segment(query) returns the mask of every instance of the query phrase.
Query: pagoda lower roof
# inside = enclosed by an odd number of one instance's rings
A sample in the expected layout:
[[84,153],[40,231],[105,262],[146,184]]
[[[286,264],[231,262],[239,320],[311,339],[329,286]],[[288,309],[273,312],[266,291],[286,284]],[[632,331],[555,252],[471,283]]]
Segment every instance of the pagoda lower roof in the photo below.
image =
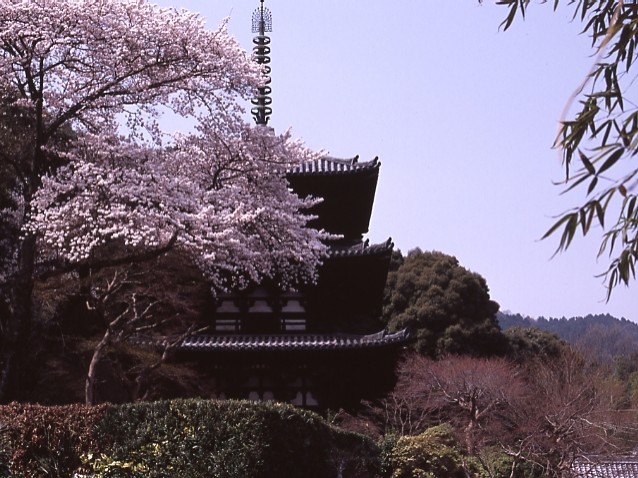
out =
[[380,163],[377,157],[369,161],[363,162],[358,162],[359,156],[346,159],[342,159],[326,156],[313,161],[302,163],[286,171],[286,175],[317,175],[350,173],[359,172],[365,170],[371,170],[380,168]]
[[406,343],[408,336],[406,329],[395,333],[388,333],[384,331],[367,335],[337,334],[279,334],[257,335],[199,335],[185,339],[176,349],[181,351],[224,352],[255,351],[261,352],[272,351],[309,351],[350,350],[378,348]]

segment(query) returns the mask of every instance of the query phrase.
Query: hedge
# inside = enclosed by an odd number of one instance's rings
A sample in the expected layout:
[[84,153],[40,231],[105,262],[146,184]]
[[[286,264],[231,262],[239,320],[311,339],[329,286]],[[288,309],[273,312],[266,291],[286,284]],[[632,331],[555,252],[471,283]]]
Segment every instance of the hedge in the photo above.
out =
[[254,478],[287,477],[294,478],[373,477],[378,469],[378,448],[369,438],[332,427],[316,414],[279,403],[236,401],[176,400],[118,405],[49,407],[16,404],[0,407],[0,424],[8,429],[5,440],[0,442],[0,462],[5,450],[13,477],[124,478],[158,478],[162,477],[197,478]]

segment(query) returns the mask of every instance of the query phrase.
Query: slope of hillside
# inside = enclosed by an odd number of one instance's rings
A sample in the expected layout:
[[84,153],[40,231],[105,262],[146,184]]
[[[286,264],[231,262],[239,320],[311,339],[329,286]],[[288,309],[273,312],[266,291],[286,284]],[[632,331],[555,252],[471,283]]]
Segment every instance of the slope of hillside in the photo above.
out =
[[630,354],[638,351],[638,324],[623,318],[619,319],[608,314],[588,315],[584,317],[560,318],[548,318],[541,317],[535,319],[517,314],[499,312],[497,316],[500,325],[503,330],[513,327],[535,327],[555,334],[566,341],[585,349],[601,358],[612,358],[617,356]]

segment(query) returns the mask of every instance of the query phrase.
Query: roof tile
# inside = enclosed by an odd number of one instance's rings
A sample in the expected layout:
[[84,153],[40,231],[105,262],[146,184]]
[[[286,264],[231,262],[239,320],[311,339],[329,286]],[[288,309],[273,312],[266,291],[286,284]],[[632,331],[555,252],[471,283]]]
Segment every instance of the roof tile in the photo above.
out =
[[295,350],[337,350],[377,348],[390,345],[405,343],[408,337],[408,333],[405,330],[390,334],[383,331],[374,334],[364,335],[329,334],[281,334],[259,335],[200,335],[185,339],[178,347],[179,350],[202,351],[244,351],[249,350],[258,351]]
[[615,458],[607,458],[593,459],[590,461],[578,461],[573,464],[572,469],[575,473],[575,478],[634,478],[638,477],[638,457],[619,457]]
[[309,162],[303,163],[286,171],[286,174],[291,175],[320,174],[330,174],[349,173],[357,171],[377,168],[381,165],[376,156],[373,160],[365,162],[358,162],[358,156],[348,159],[340,159],[326,156],[317,160]]

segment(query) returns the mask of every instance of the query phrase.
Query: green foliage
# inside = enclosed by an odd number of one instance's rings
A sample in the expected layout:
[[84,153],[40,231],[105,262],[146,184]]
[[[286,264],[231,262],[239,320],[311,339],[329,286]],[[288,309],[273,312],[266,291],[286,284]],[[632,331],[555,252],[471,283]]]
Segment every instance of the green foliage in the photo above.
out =
[[93,478],[122,477],[142,477],[146,478],[172,476],[232,478],[267,477],[324,477],[335,476],[338,470],[361,473],[376,466],[374,445],[368,438],[339,431],[329,426],[317,415],[282,404],[238,401],[213,401],[190,400],[132,404],[110,409],[96,431],[98,439],[110,444],[100,456],[85,456],[91,472],[86,475]]
[[638,350],[635,350],[633,353],[615,357],[613,365],[614,377],[624,385],[625,393],[625,407],[634,410],[638,410]]
[[476,475],[477,469],[474,464],[469,468],[463,465],[468,463],[468,459],[461,451],[453,436],[453,430],[449,425],[443,424],[429,429],[417,436],[402,436],[389,454],[389,461],[392,471],[390,478],[464,478]]
[[[173,402],[157,402],[150,406],[146,404],[131,404],[111,410],[98,429],[98,437],[114,441],[110,451],[99,458],[89,457],[92,469],[91,477],[125,476],[130,477],[160,477],[169,472],[171,476],[206,477],[303,476],[291,467],[307,467],[305,471],[311,474],[325,466],[328,451],[326,443],[329,434],[318,417],[283,405],[270,405],[236,402],[177,401]],[[277,470],[273,476],[268,470]]]
[[499,305],[490,299],[488,287],[484,278],[460,266],[456,258],[439,252],[423,252],[419,249],[415,249],[402,258],[398,252],[393,259],[384,298],[384,318],[391,329],[410,328],[416,340],[415,347],[420,353],[434,357],[450,353],[461,353],[481,356],[504,352],[505,341],[495,318]]
[[514,461],[513,457],[507,454],[497,447],[489,447],[481,451],[480,458],[481,465],[486,471],[487,476],[495,478],[541,478],[543,470],[538,467],[534,467],[531,463],[523,461]]
[[[608,314],[590,314],[583,317],[559,318],[548,318],[541,317],[534,319],[516,314],[502,313],[500,312],[496,315],[503,330],[516,326],[525,327],[534,327],[555,334],[562,339],[575,345],[585,336],[589,334],[592,329],[598,329],[602,327],[609,329],[620,329],[624,335],[626,335],[632,339],[638,341],[638,324],[623,318],[618,319]],[[610,342],[607,346],[613,346]]]
[[567,346],[567,344],[554,334],[534,327],[517,327],[508,328],[505,333],[509,343],[509,348],[508,357],[512,360],[519,363],[525,363],[535,359],[550,359],[558,357]]
[[626,383],[627,394],[629,405],[633,410],[638,410],[638,371],[633,371],[628,377]]
[[15,476],[80,478],[187,477],[246,478],[293,477],[327,478],[339,475],[346,477],[371,477],[378,471],[378,448],[369,438],[343,431],[329,425],[316,414],[283,404],[234,401],[183,400],[139,403],[122,406],[104,405],[97,407],[74,406],[46,407],[35,405],[13,405],[0,407],[0,420],[9,430],[6,444],[0,441],[0,451],[11,450],[10,464]]
[[[591,37],[595,58],[593,67],[580,88],[579,108],[572,118],[561,119],[562,126],[555,145],[562,150],[565,169],[565,187],[567,191],[579,189],[584,192],[584,203],[560,215],[544,237],[560,233],[559,251],[567,249],[577,234],[586,235],[599,226],[604,230],[598,256],[609,255],[610,263],[605,274],[609,297],[614,287],[622,283],[627,284],[635,277],[635,265],[638,258],[638,169],[635,164],[635,156],[638,152],[638,103],[628,95],[634,80],[631,71],[637,54],[636,45],[638,41],[638,5],[633,2],[618,0],[571,0],[562,2],[573,8],[574,19],[583,23],[583,32]],[[497,4],[508,6],[509,12],[501,27],[508,29],[518,14],[524,16],[530,0],[498,0]],[[561,0],[554,0],[553,7],[558,8]]]
[[393,454],[400,438],[400,436],[396,434],[390,433],[382,436],[378,443],[379,451],[380,472],[382,477],[388,478],[392,475],[393,469]]
[[[624,319],[617,319],[608,314],[588,315],[584,317],[560,318],[543,318],[533,319],[517,315],[498,313],[499,323],[509,337],[513,349],[512,353],[516,356],[520,350],[524,355],[526,351],[533,352],[537,349],[543,353],[550,352],[558,347],[546,348],[551,345],[552,340],[549,335],[542,339],[543,335],[540,331],[555,335],[583,351],[588,357],[600,361],[609,362],[638,350],[638,324]],[[544,351],[533,345],[527,347],[519,341],[527,339],[536,342]],[[523,330],[514,331],[515,327]]]

